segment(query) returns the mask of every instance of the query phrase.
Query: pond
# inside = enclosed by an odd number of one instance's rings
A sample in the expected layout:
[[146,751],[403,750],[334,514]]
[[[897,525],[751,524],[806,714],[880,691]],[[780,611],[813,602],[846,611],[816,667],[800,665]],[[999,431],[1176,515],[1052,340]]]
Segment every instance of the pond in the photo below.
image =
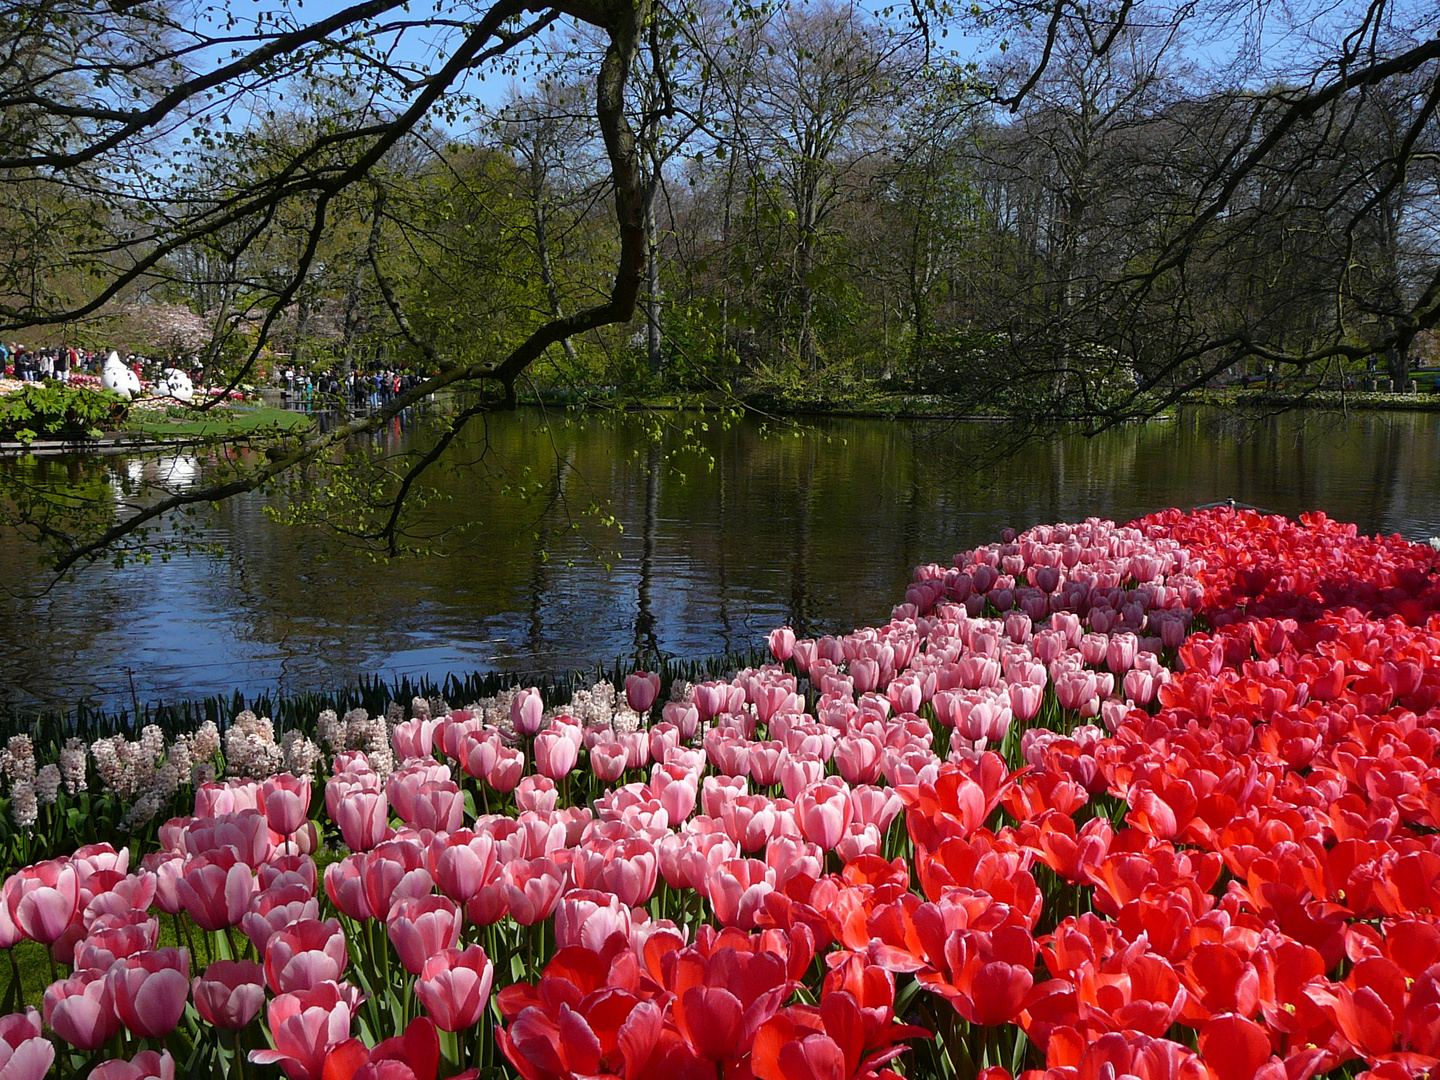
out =
[[[1161,507],[1233,499],[1291,515],[1314,508],[1374,531],[1424,539],[1440,531],[1440,415],[1425,413],[1290,414],[1251,420],[1200,409],[1097,437],[1028,445],[1003,461],[978,457],[987,429],[963,423],[822,418],[789,430],[751,418],[725,426],[713,420],[687,440],[678,429],[696,417],[669,417],[658,443],[646,433],[656,421],[627,415],[570,417],[530,409],[496,417],[456,442],[435,482],[447,500],[433,504],[435,527],[474,523],[448,557],[377,562],[312,531],[277,523],[258,494],[228,502],[206,521],[199,538],[220,550],[120,568],[97,563],[35,598],[47,578],[17,537],[0,534],[0,702],[72,706],[80,698],[115,705],[233,691],[290,693],[349,685],[361,674],[430,676],[476,671],[535,672],[586,668],[641,651],[690,658],[757,646],[771,627],[788,623],[803,632],[838,631],[884,619],[903,595],[912,567],[995,538],[1002,527],[1101,516],[1123,521]],[[156,465],[108,458],[114,476]],[[397,426],[384,439],[402,446],[409,435]],[[188,471],[195,463],[182,458],[163,467]]]

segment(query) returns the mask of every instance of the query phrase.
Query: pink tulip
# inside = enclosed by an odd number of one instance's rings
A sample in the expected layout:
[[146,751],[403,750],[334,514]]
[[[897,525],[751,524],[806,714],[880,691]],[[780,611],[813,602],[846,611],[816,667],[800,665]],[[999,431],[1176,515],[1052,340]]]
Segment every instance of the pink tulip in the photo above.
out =
[[628,703],[633,710],[643,716],[652,708],[660,690],[660,676],[652,672],[636,672],[627,676],[625,682],[625,694]]
[[356,791],[352,790],[337,802],[333,816],[340,829],[345,844],[353,851],[369,851],[385,840],[388,829],[388,801],[383,791]]
[[310,803],[312,788],[311,782],[287,773],[265,780],[261,785],[261,805],[270,829],[279,834],[287,837],[299,829],[306,819]]
[[478,927],[488,926],[497,922],[508,914],[508,894],[502,877],[481,887],[479,891],[465,903],[465,916],[469,923]]
[[273,856],[268,862],[257,870],[259,885],[262,890],[284,885],[301,884],[313,895],[316,891],[318,874],[316,864],[309,854],[294,853]]
[[324,881],[326,894],[338,910],[350,918],[359,921],[367,920],[375,917],[369,906],[365,893],[364,853],[354,853],[325,868]]
[[835,850],[842,862],[848,864],[863,855],[880,855],[882,838],[879,830],[873,825],[853,821],[845,833],[837,844]]
[[509,913],[517,923],[529,926],[548,918],[557,904],[565,883],[565,873],[556,862],[548,858],[537,858],[532,860],[516,859],[506,865],[502,881]]
[[1024,723],[1034,719],[1039,713],[1043,700],[1043,688],[1021,683],[1009,683],[1007,689],[1007,695],[1013,717]]
[[147,1050],[137,1053],[131,1060],[117,1059],[107,1060],[96,1067],[90,1074],[90,1080],[175,1080],[175,1063],[168,1049],[159,1052]]
[[497,731],[482,738],[465,734],[456,757],[465,773],[478,780],[486,780],[495,767],[503,744]]
[[[87,927],[103,916],[111,914],[127,914],[131,912],[148,910],[155,899],[158,883],[154,874],[142,869],[139,873],[127,875],[109,884],[109,888],[96,894],[85,904],[85,895],[88,889],[82,888],[81,902],[82,908],[82,920]],[[100,875],[94,875],[87,884],[94,883]]]
[[376,792],[382,790],[383,785],[378,774],[368,769],[368,764],[366,771],[361,773],[348,773],[337,771],[326,784],[324,793],[326,814],[332,821],[336,820],[340,803],[353,792],[359,791]]
[[47,945],[56,942],[71,924],[79,910],[80,882],[75,867],[66,862],[48,860],[20,870],[11,878],[18,883],[10,887],[7,899],[10,916],[15,925],[26,938]]
[[178,883],[183,874],[186,860],[183,854],[171,852],[159,852],[143,857],[142,866],[154,875],[156,883],[155,904],[166,914],[176,914],[183,909],[183,903],[178,894]]
[[447,949],[427,958],[415,985],[415,993],[438,1028],[453,1032],[465,1030],[479,1025],[488,1004],[493,977],[493,965],[479,945],[472,945],[462,950],[455,948]]
[[576,945],[600,953],[611,935],[618,932],[628,937],[632,927],[630,908],[613,892],[595,889],[574,889],[562,897],[555,910],[555,946],[557,950]]
[[748,793],[748,783],[745,775],[731,777],[705,777],[701,785],[701,804],[703,812],[710,817],[719,818],[721,806],[728,800]]
[[884,788],[865,785],[854,788],[851,793],[853,816],[853,822],[875,825],[881,833],[886,832],[904,808],[904,804],[893,788]]
[[73,962],[76,971],[91,968],[109,969],[115,961],[139,953],[155,949],[158,943],[159,924],[157,919],[150,917],[142,910],[133,912],[136,921],[121,923],[112,927],[94,930],[74,948]]
[[238,860],[229,849],[220,849],[213,854],[191,859],[176,887],[177,894],[186,912],[195,923],[205,930],[221,930],[238,925],[249,909],[256,882],[249,866]]
[[524,736],[533,736],[540,730],[543,720],[544,707],[542,698],[537,688],[532,687],[522,691],[511,701],[511,718],[515,731]]
[[1119,633],[1110,637],[1106,656],[1107,664],[1111,673],[1122,675],[1134,666],[1139,644],[1137,636],[1131,633]]
[[211,782],[203,785],[195,792],[195,818],[212,818],[259,808],[259,785],[253,781],[232,779],[224,782]]
[[259,955],[265,955],[267,945],[273,935],[300,920],[314,920],[319,918],[318,900],[301,884],[293,883],[258,892],[253,896],[250,909],[242,918],[240,925],[247,938],[251,941]]
[[253,868],[264,863],[270,854],[267,818],[257,810],[252,809],[211,819],[196,819],[185,833],[185,843],[190,856],[208,856],[221,851],[232,851],[235,858]]
[[98,1049],[112,1039],[122,1026],[116,1011],[107,969],[85,969],[50,984],[43,996],[43,1019],[60,1038],[77,1049],[91,1051]]
[[41,1080],[49,1070],[55,1055],[54,1047],[43,1035],[40,1012],[31,1007],[21,1012],[0,1017],[0,1080]]
[[1128,700],[1142,707],[1149,705],[1154,699],[1158,685],[1156,678],[1151,672],[1136,668],[1132,668],[1124,673],[1123,690]]
[[785,797],[792,801],[796,800],[806,789],[820,781],[824,774],[824,762],[812,756],[798,755],[791,749],[789,758],[780,767],[779,778]]
[[610,741],[597,742],[589,751],[589,760],[594,775],[604,783],[611,783],[620,778],[625,771],[628,755],[624,746],[612,738]]
[[833,850],[846,831],[854,814],[849,791],[837,782],[831,781],[813,786],[796,801],[796,815],[803,836],[827,851]]
[[435,832],[450,832],[460,828],[463,822],[464,808],[464,794],[452,780],[426,782],[421,785],[415,797],[413,808],[414,815],[410,822],[415,829]]
[[385,842],[366,854],[362,873],[366,900],[370,911],[378,918],[387,918],[393,905],[402,899],[429,895],[435,885],[426,865],[426,849],[414,841],[396,840]]
[[446,896],[431,896],[407,898],[396,903],[387,920],[387,933],[405,969],[415,975],[420,974],[428,958],[443,950],[457,947],[462,926],[462,917],[458,906]]
[[396,725],[391,734],[392,749],[401,760],[419,757],[426,758],[432,756],[436,731],[440,724],[440,720],[413,718]]
[[578,751],[574,742],[564,734],[553,730],[548,730],[537,734],[534,745],[535,768],[543,775],[553,780],[559,780],[565,777],[575,765],[578,757]]
[[627,907],[638,907],[650,899],[657,883],[658,863],[653,845],[647,840],[637,837],[609,845],[586,845],[576,849],[571,867],[576,887],[583,890],[596,890],[613,894]]
[[663,718],[665,722],[675,725],[682,741],[688,741],[693,738],[697,729],[700,719],[698,707],[692,703],[678,702],[669,702],[662,709]]
[[873,783],[879,776],[883,746],[878,739],[868,736],[848,736],[837,740],[834,758],[838,770],[845,781],[850,784]]
[[117,961],[107,974],[116,1014],[129,1032],[137,1037],[162,1038],[174,1029],[185,1009],[190,987],[190,958],[188,950],[182,947],[140,953]]
[[354,987],[323,983],[308,990],[282,994],[271,1000],[267,1009],[267,1020],[275,1049],[251,1051],[250,1061],[261,1064],[279,1064],[290,1080],[321,1080],[326,1057],[329,1051],[349,1037],[353,1012],[360,999]]
[[767,640],[768,645],[773,656],[782,663],[791,659],[795,652],[797,642],[795,632],[789,627],[782,627],[771,631]]
[[501,793],[508,793],[517,786],[524,771],[525,761],[524,755],[519,749],[502,747],[498,753],[494,764],[485,778],[490,787]]
[[306,990],[326,982],[337,982],[349,964],[345,937],[337,921],[332,919],[323,921],[314,918],[299,920],[273,934],[267,943],[264,954],[265,981],[273,993],[280,994]]
[[265,976],[263,966],[258,962],[219,960],[211,963],[203,975],[195,978],[192,984],[192,997],[198,1012],[205,1022],[221,1029],[236,1031],[244,1029],[257,1015],[265,1000]]
[[549,814],[553,812],[558,802],[559,794],[555,781],[544,775],[532,774],[522,778],[514,793],[517,807],[522,811]]
[[752,859],[731,859],[710,872],[705,881],[705,893],[710,901],[716,919],[723,926],[733,926],[746,931],[754,929],[756,916],[764,907],[765,899],[775,888],[775,872],[764,862]]
[[458,904],[463,904],[476,895],[482,887],[493,880],[498,872],[494,838],[487,834],[458,829],[442,838],[437,836],[431,844],[427,854],[427,864],[433,879],[442,893]]
[[775,740],[755,743],[751,745],[749,758],[750,776],[759,786],[770,787],[779,782],[780,768],[790,755],[782,742]]

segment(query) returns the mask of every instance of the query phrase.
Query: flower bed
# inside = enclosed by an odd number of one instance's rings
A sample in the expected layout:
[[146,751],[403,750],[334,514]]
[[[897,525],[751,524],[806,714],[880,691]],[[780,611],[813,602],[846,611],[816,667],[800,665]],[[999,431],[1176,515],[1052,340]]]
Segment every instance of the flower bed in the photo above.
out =
[[[0,1022],[0,1076],[31,1077],[95,1066],[94,1077],[241,1075],[256,1069],[298,1080],[433,1080],[434,1076],[831,1078],[917,1076],[1287,1079],[1424,1076],[1440,1057],[1440,734],[1440,605],[1436,551],[1309,516],[1298,522],[1225,510],[1038,528],[921,569],[889,623],[832,639],[770,634],[774,663],[661,695],[660,678],[644,672],[552,704],[526,689],[456,710],[416,699],[406,716],[328,715],[277,744],[267,721],[249,714],[165,746],[157,732],[113,740],[37,769],[31,749],[13,741],[4,761],[16,820],[89,782],[128,792],[135,851],[96,844],[16,871],[0,890],[0,942],[11,954],[10,1006],[22,1006],[23,970],[47,964],[44,994]],[[146,833],[143,822],[194,781],[193,812]]]

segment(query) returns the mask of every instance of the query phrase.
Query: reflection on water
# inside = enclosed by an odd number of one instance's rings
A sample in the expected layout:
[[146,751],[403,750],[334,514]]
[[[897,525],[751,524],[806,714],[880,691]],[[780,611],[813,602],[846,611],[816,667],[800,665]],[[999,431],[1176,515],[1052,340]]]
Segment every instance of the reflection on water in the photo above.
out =
[[[448,500],[434,504],[434,528],[479,521],[451,557],[384,564],[270,520],[262,496],[237,498],[215,512],[200,538],[225,550],[224,558],[189,555],[120,570],[99,564],[35,601],[0,595],[0,693],[13,700],[71,704],[81,695],[112,703],[156,698],[244,689],[290,692],[351,682],[361,672],[436,676],[474,670],[537,671],[586,667],[639,651],[694,657],[757,645],[770,627],[787,622],[803,630],[843,629],[881,619],[902,596],[912,567],[991,539],[1002,527],[1099,515],[1125,520],[1160,507],[1232,498],[1288,514],[1316,508],[1370,530],[1424,538],[1440,531],[1440,418],[1419,412],[1249,421],[1202,411],[1100,437],[1029,446],[1003,464],[976,465],[983,431],[971,425],[836,419],[818,422],[799,435],[765,435],[754,421],[701,433],[705,454],[652,443],[637,419],[599,417],[549,426],[536,410],[491,419],[450,449],[448,463],[495,462],[506,470],[459,467],[435,475]],[[77,485],[109,484],[119,495],[148,478],[191,483],[203,466],[192,457],[51,463]],[[10,585],[32,588],[44,579],[16,538],[0,535],[0,564]],[[521,477],[535,493],[527,502],[502,493]]]

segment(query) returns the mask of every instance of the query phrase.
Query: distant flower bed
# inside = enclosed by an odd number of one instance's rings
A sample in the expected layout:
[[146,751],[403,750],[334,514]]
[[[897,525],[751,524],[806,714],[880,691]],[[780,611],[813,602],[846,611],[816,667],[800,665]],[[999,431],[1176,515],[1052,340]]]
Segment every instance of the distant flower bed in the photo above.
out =
[[0,1023],[2,1075],[219,1076],[254,1070],[304,1080],[477,1076],[671,1078],[1108,1077],[1300,1080],[1323,1075],[1385,1079],[1426,1074],[1440,1059],[1440,591],[1435,550],[1307,515],[1298,522],[1224,510],[1042,527],[920,569],[889,623],[818,641],[774,630],[772,663],[692,686],[642,672],[551,702],[524,688],[461,707],[419,699],[384,716],[323,712],[308,730],[283,733],[252,713],[168,741],[157,729],[37,753],[22,735],[1,755],[15,855],[80,839],[82,799],[133,839],[129,849],[93,843],[13,872],[0,891],[0,945],[10,948],[14,1007],[24,970],[46,969],[49,987]]

